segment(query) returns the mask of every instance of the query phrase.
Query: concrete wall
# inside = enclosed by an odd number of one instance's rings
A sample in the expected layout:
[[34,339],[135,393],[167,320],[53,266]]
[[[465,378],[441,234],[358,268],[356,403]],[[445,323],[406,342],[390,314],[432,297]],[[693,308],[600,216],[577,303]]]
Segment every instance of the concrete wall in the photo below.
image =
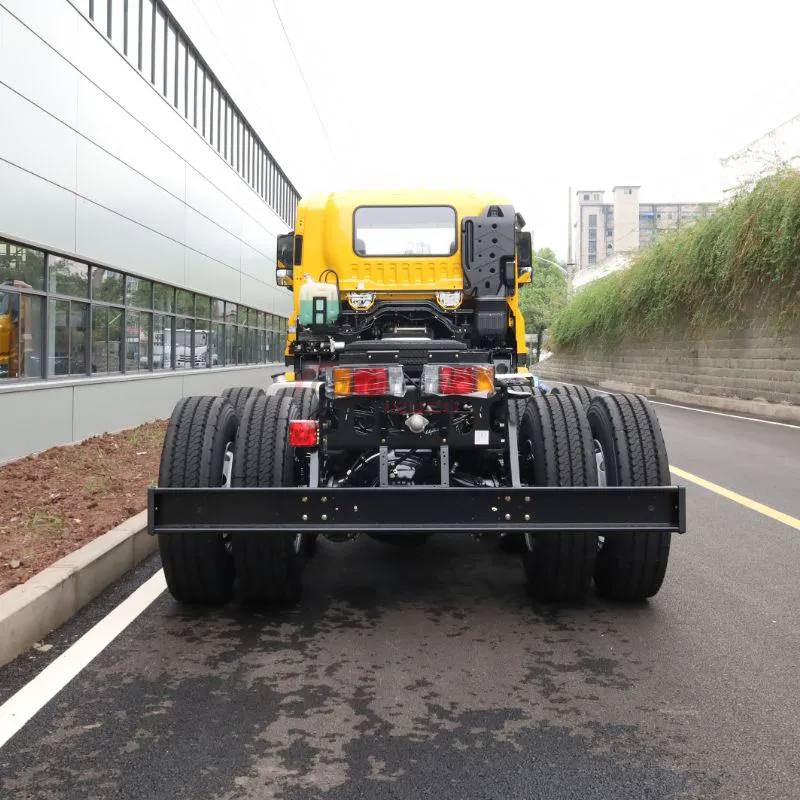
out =
[[[285,318],[291,311],[291,293],[275,286],[275,237],[288,226],[186,119],[87,18],[89,4],[83,0],[0,0],[0,238],[41,248],[247,306]],[[281,364],[190,370],[83,378],[0,382],[0,461],[166,416],[181,395],[215,393],[231,385],[265,385]],[[224,83],[234,74],[218,41],[209,53],[202,50],[214,37],[208,35],[195,45]],[[309,117],[307,94],[298,91],[292,104],[280,103],[282,120]],[[268,77],[274,88],[296,69],[288,60],[278,72],[249,76],[261,86]],[[201,28],[191,4],[175,2],[173,12],[187,12],[189,35]],[[295,148],[295,159],[309,158],[310,138]],[[249,120],[270,147],[269,133],[258,128],[265,111],[259,107],[259,120]],[[283,124],[283,150],[297,129]],[[242,84],[224,87],[240,103]],[[274,39],[284,37],[276,18],[269,35]],[[115,0],[115,11],[123,7],[122,0]]]
[[18,392],[4,393],[0,399],[4,423],[0,444],[0,464],[55,446],[81,441],[93,435],[125,429],[150,421],[169,417],[175,404],[181,397],[191,395],[216,395],[231,386],[267,386],[271,381],[271,375],[282,370],[282,365],[273,364],[208,370],[167,372],[149,376],[127,376],[123,378],[94,378],[83,381],[66,381],[24,384]]
[[613,350],[591,347],[560,353],[535,367],[534,371],[542,378],[621,389],[624,385],[667,398],[733,408],[730,404],[714,403],[713,398],[751,401],[765,407],[741,408],[756,413],[766,413],[767,405],[786,408],[787,414],[776,414],[784,418],[800,418],[800,326],[790,331],[782,331],[767,318],[760,318],[735,331],[719,330],[696,340],[683,330],[641,342],[627,342]]
[[83,259],[288,317],[291,297],[274,283],[275,236],[288,228],[265,202],[68,0],[0,0],[0,206],[0,236],[62,251]]

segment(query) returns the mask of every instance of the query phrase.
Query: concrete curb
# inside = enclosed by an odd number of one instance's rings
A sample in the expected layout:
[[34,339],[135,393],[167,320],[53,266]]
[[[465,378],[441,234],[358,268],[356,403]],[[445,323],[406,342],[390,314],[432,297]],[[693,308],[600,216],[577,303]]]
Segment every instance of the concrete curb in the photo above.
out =
[[757,417],[777,421],[800,423],[800,406],[784,405],[762,401],[698,394],[675,390],[645,387],[614,381],[601,381],[598,388],[613,392],[630,392],[669,402]]
[[598,384],[584,381],[572,376],[568,379],[564,377],[549,377],[536,373],[546,383],[572,383],[594,387],[610,392],[623,392],[640,394],[653,399],[659,399],[672,403],[698,407],[704,409],[716,410],[777,421],[792,423],[800,423],[800,405],[785,405],[763,401],[699,394],[692,392],[659,388],[612,380],[602,381]]
[[0,595],[0,666],[8,663],[54,629],[61,625],[115,581],[138,564],[157,549],[157,539],[147,534],[147,512],[143,511],[45,569],[24,583]]

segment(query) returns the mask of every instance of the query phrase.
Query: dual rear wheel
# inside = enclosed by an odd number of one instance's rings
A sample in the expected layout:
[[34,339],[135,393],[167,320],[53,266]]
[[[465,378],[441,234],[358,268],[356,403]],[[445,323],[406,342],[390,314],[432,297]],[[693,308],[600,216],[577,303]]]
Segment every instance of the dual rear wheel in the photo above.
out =
[[[176,405],[169,424],[163,450],[159,478],[159,486],[193,488],[230,486],[244,487],[300,485],[294,450],[288,440],[289,420],[316,414],[316,399],[313,392],[285,392],[269,396],[262,390],[247,388],[230,389],[221,397],[186,397]],[[281,605],[291,603],[299,597],[302,571],[306,560],[314,551],[315,539],[300,533],[286,533],[264,536],[237,532],[227,535],[198,532],[159,534],[159,547],[168,587],[174,598],[185,603],[225,603],[236,593],[245,602]]]
[[[657,417],[645,398],[632,394],[595,395],[585,407],[585,396],[572,392],[560,392],[530,398],[521,419],[518,432],[521,482],[526,486],[655,486],[669,484],[669,470],[666,450]],[[667,566],[671,533],[644,531],[613,532],[602,538],[591,532],[531,533],[524,536],[523,562],[530,591],[538,599],[544,601],[575,601],[585,597],[593,577],[597,593],[609,599],[626,600],[643,600],[656,594],[661,586]]]

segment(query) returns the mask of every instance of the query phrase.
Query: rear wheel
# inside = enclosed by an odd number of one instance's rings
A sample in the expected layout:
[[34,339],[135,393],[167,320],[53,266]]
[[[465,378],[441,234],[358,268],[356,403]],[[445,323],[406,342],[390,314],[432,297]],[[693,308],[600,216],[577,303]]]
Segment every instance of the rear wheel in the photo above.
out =
[[[598,454],[600,485],[617,486],[656,486],[669,484],[670,477],[667,453],[657,416],[645,397],[629,394],[595,396],[588,410],[588,417]],[[670,532],[624,531],[605,537],[598,554],[595,573],[595,583],[598,593],[606,598],[622,600],[642,600],[655,595],[661,587],[666,571],[671,540]]]
[[551,391],[556,394],[565,394],[575,396],[586,410],[597,393],[584,386],[567,384],[555,388]]
[[[582,405],[574,395],[560,393],[534,397],[527,405],[519,430],[520,473],[523,485],[544,486],[596,486],[596,465],[589,426]],[[586,532],[543,532],[525,534],[524,566],[530,590],[536,599],[544,601],[569,601],[582,599],[590,586],[597,550],[597,535]]]
[[249,399],[254,396],[265,395],[264,389],[257,387],[246,386],[244,387],[233,387],[226,389],[222,392],[222,396],[228,399],[233,406],[239,418],[241,419],[246,404]]
[[[299,418],[297,406],[290,395],[281,393],[273,396],[259,395],[251,398],[245,406],[234,453],[232,476],[232,486],[238,487],[296,486],[296,472],[294,449],[289,443],[289,420]],[[304,534],[298,532],[262,533],[235,533],[231,536],[239,593],[246,602],[285,604],[298,600],[301,589],[301,577],[306,558]]]
[[[226,451],[230,450],[236,437],[238,420],[233,407],[226,399],[219,397],[187,397],[178,402],[170,420],[162,453],[159,475],[159,486],[184,488],[219,487],[224,483]],[[176,600],[186,603],[222,603],[231,598],[234,575],[232,559],[222,535],[197,531],[190,533],[159,534],[159,549],[169,591]]]

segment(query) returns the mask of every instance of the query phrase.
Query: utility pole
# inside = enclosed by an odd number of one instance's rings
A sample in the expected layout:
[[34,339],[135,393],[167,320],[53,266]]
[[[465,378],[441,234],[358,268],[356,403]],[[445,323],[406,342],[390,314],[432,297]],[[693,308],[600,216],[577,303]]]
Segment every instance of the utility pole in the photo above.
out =
[[568,296],[571,296],[575,265],[573,258],[573,236],[572,213],[572,187],[568,187],[568,249],[567,272],[567,286]]

